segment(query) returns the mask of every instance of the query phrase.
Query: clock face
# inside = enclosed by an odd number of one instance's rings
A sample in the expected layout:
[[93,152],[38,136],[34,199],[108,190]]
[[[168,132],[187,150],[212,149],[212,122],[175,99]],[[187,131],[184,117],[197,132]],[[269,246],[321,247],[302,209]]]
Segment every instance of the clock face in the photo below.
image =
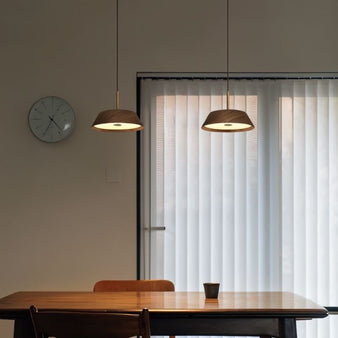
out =
[[40,99],[34,103],[30,110],[28,119],[30,128],[33,134],[39,139],[46,142],[58,142],[68,137],[73,131],[75,120],[74,112],[70,104],[60,97],[53,96],[49,96]]

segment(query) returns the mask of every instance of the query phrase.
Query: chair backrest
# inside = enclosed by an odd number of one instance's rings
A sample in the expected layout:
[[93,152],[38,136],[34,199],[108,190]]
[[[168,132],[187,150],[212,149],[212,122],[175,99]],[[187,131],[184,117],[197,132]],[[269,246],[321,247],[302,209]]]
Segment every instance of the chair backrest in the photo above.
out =
[[140,313],[118,313],[86,311],[47,310],[38,310],[33,304],[30,309],[31,316],[35,332],[36,338],[46,338],[50,337],[63,338],[124,338],[136,336],[141,336],[144,338],[150,338],[150,333],[149,314],[146,308]]
[[175,291],[175,286],[171,281],[167,280],[102,280],[95,283],[93,291],[107,292],[128,291]]

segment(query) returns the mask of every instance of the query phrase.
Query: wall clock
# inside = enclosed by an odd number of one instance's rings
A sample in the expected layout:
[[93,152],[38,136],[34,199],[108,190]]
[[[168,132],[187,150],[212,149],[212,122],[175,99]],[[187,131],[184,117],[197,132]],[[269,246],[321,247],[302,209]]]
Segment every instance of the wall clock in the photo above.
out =
[[40,99],[34,103],[29,112],[28,121],[30,129],[34,135],[40,140],[53,143],[58,142],[68,137],[73,131],[75,123],[75,117],[74,112],[70,104],[60,97],[54,96],[47,96]]

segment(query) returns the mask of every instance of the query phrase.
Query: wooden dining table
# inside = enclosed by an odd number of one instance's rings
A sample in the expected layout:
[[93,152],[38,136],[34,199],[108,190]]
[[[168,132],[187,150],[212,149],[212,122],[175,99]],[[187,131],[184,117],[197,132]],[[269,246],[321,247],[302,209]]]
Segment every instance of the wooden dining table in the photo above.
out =
[[206,299],[203,292],[43,292],[17,292],[0,299],[0,318],[15,320],[14,333],[14,338],[34,338],[33,330],[29,315],[29,306],[34,305],[39,309],[123,312],[138,312],[145,308],[149,309],[151,331],[151,335],[208,335],[233,336],[237,335],[266,337],[297,338],[296,320],[309,320],[315,318],[323,318],[327,316],[327,310],[312,301],[298,295],[286,292],[220,292],[218,299]]

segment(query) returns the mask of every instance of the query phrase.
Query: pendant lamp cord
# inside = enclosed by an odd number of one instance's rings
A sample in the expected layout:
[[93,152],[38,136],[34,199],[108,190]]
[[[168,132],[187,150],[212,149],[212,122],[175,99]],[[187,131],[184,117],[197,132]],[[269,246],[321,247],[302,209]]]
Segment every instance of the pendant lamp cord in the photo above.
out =
[[119,107],[119,20],[118,22],[119,14],[119,2],[120,1],[116,0],[116,108],[118,111]]
[[229,0],[227,0],[227,41],[226,45],[227,51],[227,92],[226,109],[229,109],[230,94],[229,93]]

